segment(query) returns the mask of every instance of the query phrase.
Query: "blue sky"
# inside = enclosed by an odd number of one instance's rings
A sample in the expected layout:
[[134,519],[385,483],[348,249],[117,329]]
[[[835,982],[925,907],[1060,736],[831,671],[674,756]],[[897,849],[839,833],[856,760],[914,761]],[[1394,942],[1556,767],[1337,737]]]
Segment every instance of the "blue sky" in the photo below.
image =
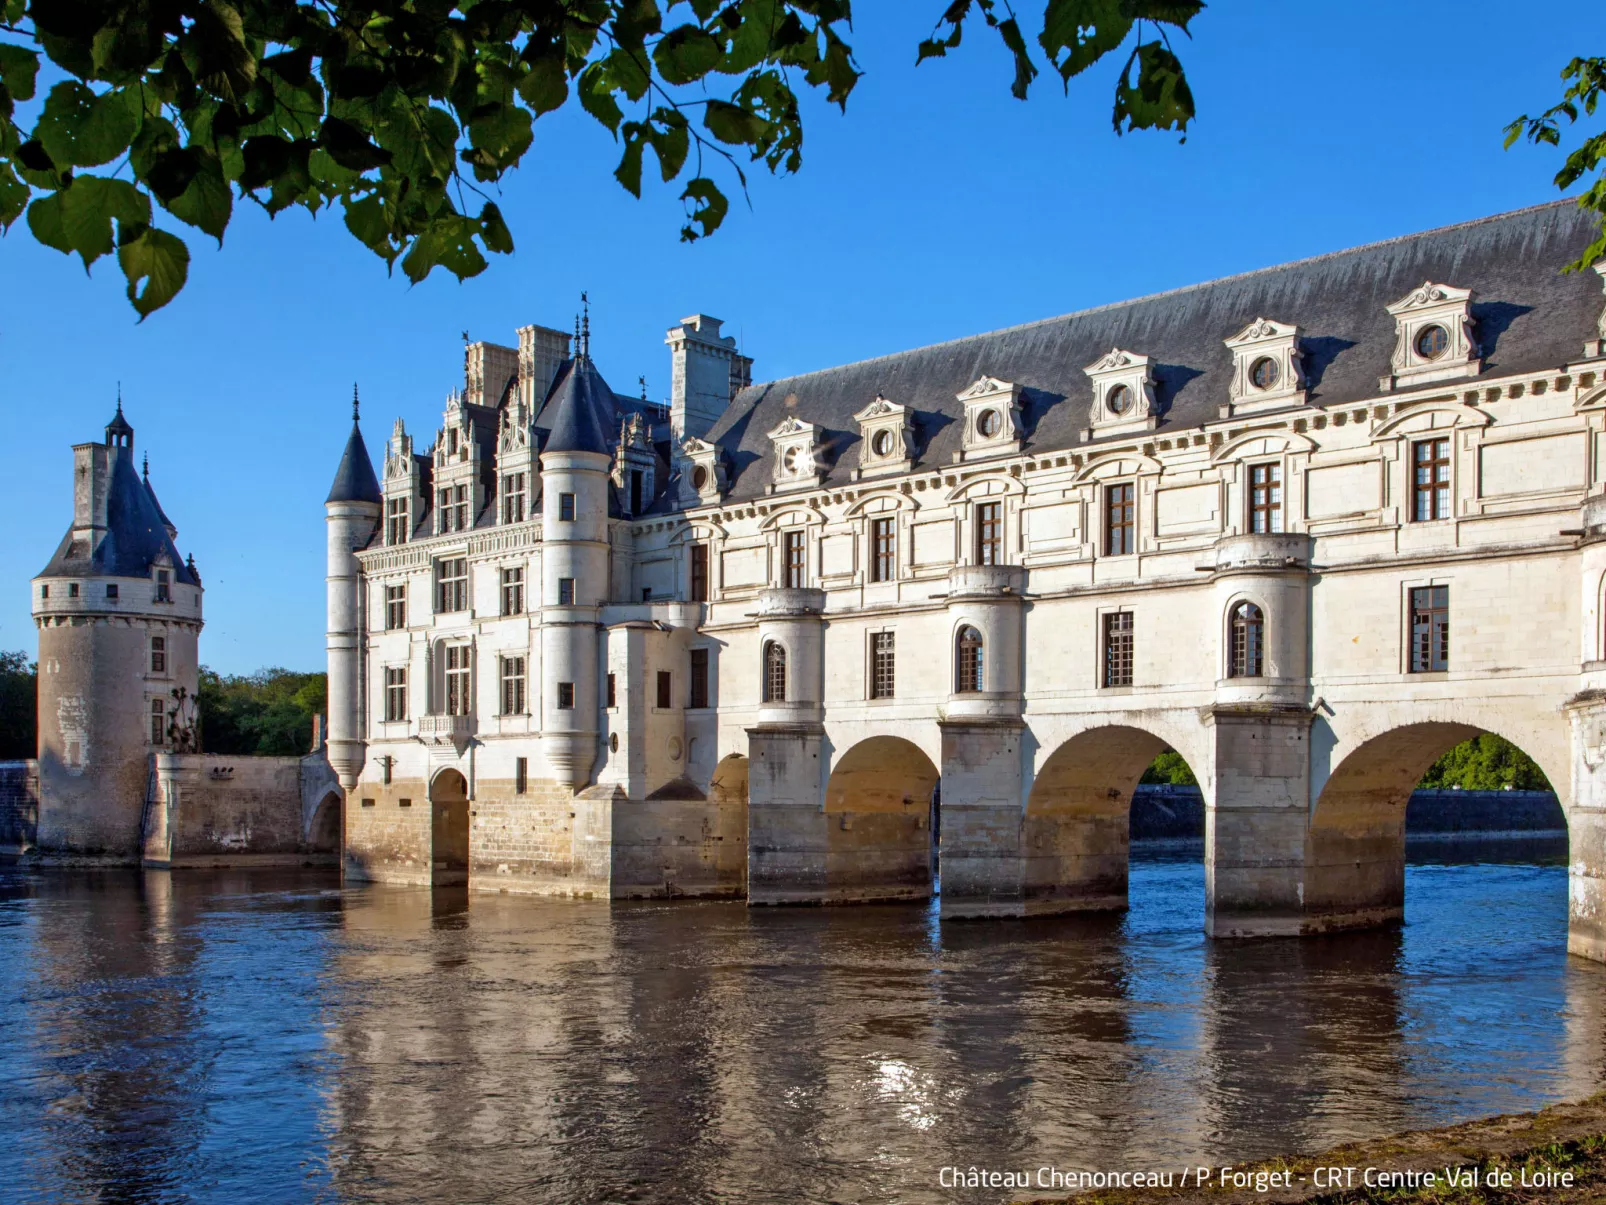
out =
[[100,437],[119,383],[159,495],[207,584],[203,661],[224,672],[323,667],[324,498],[348,428],[351,382],[361,382],[366,440],[377,452],[397,415],[427,444],[461,369],[461,333],[510,344],[519,324],[570,325],[582,288],[592,297],[593,353],[604,375],[623,392],[643,373],[655,398],[668,389],[667,326],[697,310],[726,319],[763,379],[838,364],[1551,200],[1559,152],[1501,146],[1505,121],[1553,101],[1560,67],[1573,55],[1601,52],[1599,4],[1278,3],[1222,0],[1196,20],[1193,42],[1181,45],[1201,116],[1184,144],[1168,134],[1112,135],[1108,118],[1115,65],[1102,65],[1065,95],[1044,79],[1026,104],[1008,96],[1009,63],[979,27],[950,59],[914,67],[914,50],[946,0],[860,3],[854,42],[865,74],[844,115],[810,103],[802,173],[781,181],[754,177],[751,210],[738,200],[718,235],[691,247],[677,242],[681,209],[667,186],[634,201],[610,177],[617,155],[607,131],[577,111],[549,115],[501,200],[519,249],[466,284],[441,274],[414,288],[349,238],[336,216],[264,215],[240,205],[221,253],[195,236],[189,286],[173,304],[137,326],[112,262],[84,271],[16,229],[0,243],[0,407],[11,442],[0,489],[10,521],[0,527],[0,648],[36,649],[26,582],[45,563],[71,518],[70,444]]

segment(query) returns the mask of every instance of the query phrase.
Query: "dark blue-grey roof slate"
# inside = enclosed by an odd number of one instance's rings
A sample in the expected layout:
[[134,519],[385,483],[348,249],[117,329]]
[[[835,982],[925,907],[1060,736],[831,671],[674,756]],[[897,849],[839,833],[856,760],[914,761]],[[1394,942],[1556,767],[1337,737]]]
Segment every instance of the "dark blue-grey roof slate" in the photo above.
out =
[[588,356],[581,355],[562,366],[556,384],[533,425],[547,432],[541,451],[577,451],[610,454],[617,434],[617,409],[615,396]]
[[164,552],[177,584],[197,585],[169,536],[152,494],[141,479],[129,456],[113,452],[107,499],[107,534],[92,553],[86,540],[74,542],[71,527],[39,578],[63,578],[100,576],[147,577]]
[[378,504],[382,502],[382,493],[358,423],[354,421],[352,431],[346,445],[326,503],[357,501]]
[[1027,454],[1080,445],[1092,402],[1092,384],[1083,369],[1114,347],[1150,356],[1156,367],[1159,431],[1188,429],[1218,418],[1233,363],[1224,342],[1258,317],[1300,325],[1311,405],[1342,404],[1377,396],[1379,378],[1389,373],[1396,326],[1385,308],[1428,280],[1475,291],[1473,309],[1487,375],[1553,369],[1578,359],[1602,309],[1601,280],[1593,273],[1560,273],[1598,233],[1597,221],[1570,201],[1558,202],[985,334],[748,387],[740,392],[708,434],[728,455],[733,500],[759,496],[772,478],[772,445],[766,435],[790,413],[821,427],[830,484],[846,483],[857,459],[858,428],[852,417],[879,393],[916,411],[918,469],[949,467],[960,444],[962,408],[955,396],[985,374],[1023,385]]

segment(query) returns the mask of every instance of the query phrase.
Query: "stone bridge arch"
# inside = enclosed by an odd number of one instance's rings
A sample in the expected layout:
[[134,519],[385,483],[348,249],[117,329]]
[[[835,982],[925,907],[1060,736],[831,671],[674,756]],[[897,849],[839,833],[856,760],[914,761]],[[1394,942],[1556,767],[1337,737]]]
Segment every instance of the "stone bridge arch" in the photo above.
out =
[[940,777],[937,765],[919,745],[903,736],[881,735],[862,739],[835,759],[826,784],[823,803],[827,843],[826,876],[830,900],[928,899],[932,890],[932,802]]
[[430,781],[429,794],[431,809],[431,885],[436,886],[461,886],[468,882],[470,855],[469,805],[467,782],[462,773],[453,768],[445,768],[438,771]]

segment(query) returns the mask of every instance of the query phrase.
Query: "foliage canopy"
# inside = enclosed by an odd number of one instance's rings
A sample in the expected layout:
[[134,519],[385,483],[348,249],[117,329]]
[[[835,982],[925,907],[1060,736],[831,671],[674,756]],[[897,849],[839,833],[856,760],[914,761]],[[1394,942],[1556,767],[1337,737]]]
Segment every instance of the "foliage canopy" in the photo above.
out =
[[[851,45],[851,0],[0,0],[0,231],[22,219],[35,239],[89,265],[115,252],[132,305],[142,318],[172,299],[186,282],[189,261],[184,226],[222,241],[237,200],[255,202],[272,215],[297,206],[314,213],[338,206],[350,234],[415,283],[440,267],[461,279],[485,270],[487,253],[511,253],[515,242],[491,192],[531,148],[535,119],[573,102],[604,126],[620,146],[617,182],[639,197],[649,149],[662,181],[682,183],[686,241],[712,234],[730,207],[720,171],[746,190],[745,162],[781,176],[799,170],[804,137],[798,92],[814,91],[843,108],[861,75]],[[1064,83],[1132,41],[1114,93],[1115,129],[1185,129],[1194,103],[1167,30],[1184,32],[1203,0],[1046,0],[1034,49],[1006,0],[952,0],[916,60],[944,57],[976,20],[1000,37],[1014,67],[1013,93],[1025,98],[1042,56]],[[17,104],[35,100],[42,74],[54,82],[26,126]]]
[[326,677],[324,673],[299,673],[280,668],[264,669],[252,675],[226,676],[203,666],[200,671],[198,693],[202,750],[206,752],[239,756],[260,755],[294,756],[310,752],[314,717],[325,712]]
[[23,651],[0,651],[0,760],[32,759],[37,753],[37,667]]

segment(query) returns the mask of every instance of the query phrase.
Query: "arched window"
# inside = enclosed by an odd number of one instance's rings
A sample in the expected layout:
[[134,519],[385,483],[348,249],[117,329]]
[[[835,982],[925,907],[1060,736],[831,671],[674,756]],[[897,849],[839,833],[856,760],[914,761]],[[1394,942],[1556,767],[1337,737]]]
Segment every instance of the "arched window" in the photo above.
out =
[[1230,616],[1230,646],[1229,677],[1258,677],[1264,674],[1264,620],[1262,610],[1251,602],[1240,602],[1233,607]]
[[786,652],[784,646],[774,640],[765,644],[763,652],[763,687],[762,698],[765,703],[786,702],[787,675]]
[[975,693],[984,690],[984,652],[982,635],[977,629],[968,625],[960,629],[956,644],[956,693]]

